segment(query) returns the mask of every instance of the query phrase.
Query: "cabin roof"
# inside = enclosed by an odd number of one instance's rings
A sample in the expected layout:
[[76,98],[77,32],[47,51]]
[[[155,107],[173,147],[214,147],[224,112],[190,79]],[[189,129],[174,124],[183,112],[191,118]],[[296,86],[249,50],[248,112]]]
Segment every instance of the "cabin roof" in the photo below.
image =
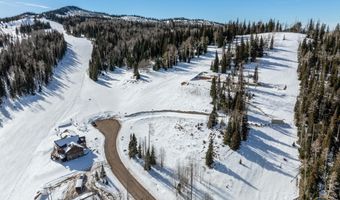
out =
[[83,147],[77,143],[73,142],[71,142],[71,143],[67,145],[67,147],[63,150],[65,150],[65,154],[66,153],[73,149],[74,148],[79,148],[83,149]]
[[73,136],[68,136],[64,138],[54,141],[57,146],[61,148],[62,148],[72,143],[78,143],[79,139],[79,136],[77,135],[71,135]]

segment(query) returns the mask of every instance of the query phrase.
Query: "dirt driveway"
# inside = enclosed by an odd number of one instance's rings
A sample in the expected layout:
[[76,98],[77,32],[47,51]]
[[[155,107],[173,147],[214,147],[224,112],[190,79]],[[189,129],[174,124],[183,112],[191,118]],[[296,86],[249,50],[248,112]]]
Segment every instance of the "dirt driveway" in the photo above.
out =
[[125,188],[128,188],[128,192],[137,200],[155,200],[155,198],[135,179],[125,167],[122,162],[119,156],[117,149],[116,142],[121,126],[118,120],[112,119],[107,119],[101,120],[96,121],[97,128],[105,137],[105,143],[104,145],[106,158],[108,162],[111,167],[113,173]]

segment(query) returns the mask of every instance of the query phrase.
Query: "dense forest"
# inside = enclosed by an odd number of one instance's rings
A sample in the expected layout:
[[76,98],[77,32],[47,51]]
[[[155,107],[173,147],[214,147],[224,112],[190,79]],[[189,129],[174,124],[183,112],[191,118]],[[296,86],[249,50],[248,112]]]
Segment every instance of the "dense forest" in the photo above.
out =
[[300,44],[298,57],[299,63],[298,71],[300,83],[300,93],[297,99],[295,109],[295,118],[298,129],[299,144],[300,157],[302,161],[299,186],[300,192],[300,199],[314,199],[323,198],[331,200],[340,199],[340,137],[339,133],[340,119],[340,45],[340,29],[339,24],[332,33],[326,30],[326,25],[311,21],[307,27],[307,38]]
[[39,30],[50,26],[48,24],[42,23],[38,23],[38,25],[24,25],[17,30],[25,33],[25,38],[22,34],[22,39],[19,39],[18,35],[14,36],[10,36],[5,34],[0,34],[0,99],[7,97],[15,98],[22,95],[33,94],[38,90],[39,92],[42,86],[48,84],[51,78],[53,72],[53,68],[65,53],[67,46],[65,41],[63,35],[55,31],[49,31]]
[[94,17],[67,17],[59,18],[54,15],[53,19],[63,23],[66,30],[70,33],[77,36],[84,36],[90,38],[94,41],[94,47],[89,67],[89,77],[96,81],[101,71],[114,70],[115,66],[119,67],[126,66],[133,69],[135,77],[139,79],[139,69],[148,66],[152,65],[154,70],[165,69],[170,68],[180,62],[189,62],[193,57],[198,56],[206,52],[208,44],[216,44],[219,48],[234,40],[236,35],[251,34],[276,31],[282,31],[282,25],[278,22],[271,20],[266,23],[259,22],[249,23],[236,21],[232,21],[226,24],[214,24],[210,23],[204,24],[187,23],[170,19],[165,21],[143,21],[145,22],[123,20],[118,18],[111,19]]

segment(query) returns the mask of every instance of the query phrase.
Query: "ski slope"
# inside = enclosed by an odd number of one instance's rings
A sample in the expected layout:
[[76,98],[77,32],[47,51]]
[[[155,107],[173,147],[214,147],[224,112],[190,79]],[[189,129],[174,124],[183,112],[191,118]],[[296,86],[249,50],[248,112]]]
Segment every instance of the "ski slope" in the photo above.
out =
[[[164,110],[193,111],[209,113],[211,109],[209,90],[210,82],[191,80],[199,73],[209,71],[211,61],[214,57],[215,47],[210,47],[206,55],[193,59],[190,64],[182,63],[170,70],[157,72],[150,70],[141,71],[142,80],[133,80],[131,71],[124,68],[102,75],[97,83],[88,78],[87,70],[92,48],[91,42],[84,38],[76,38],[65,33],[61,25],[50,21],[52,28],[62,31],[68,44],[67,53],[55,69],[53,80],[39,95],[23,97],[17,100],[7,100],[0,109],[3,128],[0,128],[0,145],[2,146],[0,168],[0,199],[32,199],[36,192],[47,183],[61,176],[84,170],[95,162],[105,161],[103,146],[103,136],[88,123],[93,119],[113,116],[121,120],[122,126],[120,145],[121,155],[125,163],[150,192],[161,199],[175,199],[173,189],[168,187],[165,179],[158,179],[143,171],[140,165],[134,161],[127,159],[125,150],[129,134],[133,131],[138,134],[137,139],[148,133],[148,123],[155,123],[155,134],[153,138],[167,149],[166,166],[173,170],[177,161],[174,157],[180,153],[179,160],[185,159],[193,153],[197,153],[197,163],[201,168],[204,164],[202,157],[204,153],[202,140],[207,140],[210,131],[205,128],[195,138],[187,135],[194,130],[193,126],[198,122],[203,123],[207,122],[207,116],[173,113],[141,114],[134,117],[127,117],[127,115],[143,111]],[[240,152],[230,152],[227,147],[219,147],[217,159],[220,163],[215,170],[205,170],[205,184],[197,184],[198,191],[207,192],[216,199],[292,199],[297,193],[295,182],[291,182],[298,169],[297,149],[291,147],[292,142],[296,140],[296,131],[293,125],[293,108],[298,89],[296,70],[297,65],[296,60],[298,41],[304,36],[299,34],[286,33],[286,40],[282,42],[282,33],[275,35],[276,48],[261,60],[259,80],[269,86],[252,88],[256,95],[253,103],[266,113],[285,120],[291,126],[282,129],[278,127],[252,128],[248,142],[243,143]],[[62,164],[51,161],[50,156],[58,128],[65,127],[85,136],[91,148],[96,150],[90,155]],[[250,105],[250,121],[258,122],[271,120]],[[175,134],[174,125],[179,121],[186,128],[179,139]],[[110,175],[111,179],[117,190],[123,190],[121,185]],[[286,91],[277,90],[283,83],[288,86]],[[247,167],[241,167],[238,163],[241,158]],[[283,163],[283,157],[288,158],[289,163]],[[216,147],[222,143],[216,139]],[[187,144],[193,147],[188,150]],[[278,168],[282,162],[282,168]]]

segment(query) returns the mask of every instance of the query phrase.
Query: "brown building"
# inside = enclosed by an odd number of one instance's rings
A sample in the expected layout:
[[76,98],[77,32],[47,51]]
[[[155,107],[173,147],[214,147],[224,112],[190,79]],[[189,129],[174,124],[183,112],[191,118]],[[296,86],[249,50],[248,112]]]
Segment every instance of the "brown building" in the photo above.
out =
[[74,159],[80,157],[84,155],[84,151],[86,148],[86,142],[85,137],[80,137],[77,135],[71,135],[73,136],[68,136],[64,138],[54,141],[55,145],[54,150],[51,156],[53,160],[54,159],[57,160],[66,161]]

